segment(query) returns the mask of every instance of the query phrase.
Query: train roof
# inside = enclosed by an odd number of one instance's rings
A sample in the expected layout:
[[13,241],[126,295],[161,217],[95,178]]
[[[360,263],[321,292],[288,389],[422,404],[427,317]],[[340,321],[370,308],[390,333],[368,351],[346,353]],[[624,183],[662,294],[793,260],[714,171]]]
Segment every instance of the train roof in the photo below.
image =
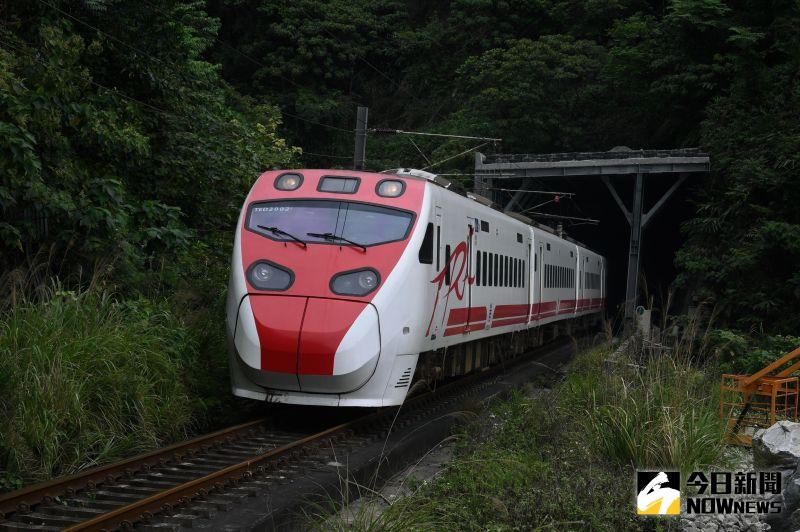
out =
[[516,220],[538,229],[542,230],[562,239],[584,248],[598,255],[603,255],[582,242],[578,241],[567,235],[558,235],[556,229],[544,224],[537,222],[530,218],[520,213],[501,209],[502,208],[490,199],[486,197],[476,193],[468,191],[459,185],[436,174],[422,170],[411,168],[398,168],[379,172],[382,174],[389,174],[405,178],[425,180],[441,187],[449,191],[465,197],[504,214]]

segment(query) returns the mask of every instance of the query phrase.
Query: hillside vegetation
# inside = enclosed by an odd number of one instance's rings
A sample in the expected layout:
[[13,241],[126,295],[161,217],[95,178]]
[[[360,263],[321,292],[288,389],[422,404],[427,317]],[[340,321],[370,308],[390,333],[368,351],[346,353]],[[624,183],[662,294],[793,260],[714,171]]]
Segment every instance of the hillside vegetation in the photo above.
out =
[[[700,146],[710,152],[715,172],[695,184],[696,214],[684,227],[686,240],[676,259],[682,273],[677,282],[717,308],[718,348],[734,370],[753,366],[762,355],[783,349],[800,325],[800,232],[800,187],[796,182],[800,144],[800,7],[794,0],[756,1],[689,0],[588,2],[575,0],[330,1],[200,0],[36,0],[5,2],[0,9],[0,325],[0,380],[9,417],[0,428],[0,471],[11,483],[46,477],[110,458],[120,449],[137,449],[177,438],[191,430],[230,419],[209,412],[228,412],[222,306],[232,230],[245,193],[260,172],[275,167],[349,165],[356,103],[369,105],[371,126],[503,137],[503,152],[601,151],[617,145],[645,148]],[[373,169],[425,165],[418,148],[436,162],[474,146],[467,141],[370,136],[368,165]],[[131,387],[113,391],[106,404],[83,405],[46,398],[44,382],[33,385],[28,379],[58,378],[58,389],[97,393],[109,386],[105,371],[118,372]],[[69,457],[50,450],[86,427],[108,428],[110,434],[148,426],[142,441],[118,440],[107,450],[90,434]],[[469,173],[471,159],[461,157],[435,167],[440,172]],[[136,338],[121,325],[131,321],[147,349],[125,361]],[[106,425],[101,410],[115,405],[128,417]],[[150,422],[160,412],[177,412],[172,426]],[[150,378],[158,368],[171,378],[162,385]]]

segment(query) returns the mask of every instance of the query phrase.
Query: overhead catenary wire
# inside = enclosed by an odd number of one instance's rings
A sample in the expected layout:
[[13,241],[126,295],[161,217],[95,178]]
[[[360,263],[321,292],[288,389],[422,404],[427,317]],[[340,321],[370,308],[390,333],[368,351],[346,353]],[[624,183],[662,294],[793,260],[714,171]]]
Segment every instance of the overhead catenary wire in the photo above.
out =
[[408,136],[410,137],[406,137],[410,142],[417,150],[429,165],[431,164],[431,161],[414,141],[412,137]]
[[525,213],[530,216],[535,216],[548,218],[557,219],[573,220],[587,223],[598,224],[600,221],[596,219],[587,218],[575,217],[560,215],[545,213],[529,212],[531,213]]
[[[515,192],[547,195],[551,195],[570,198],[576,195],[576,193],[570,192],[550,191],[546,190],[511,189],[493,187],[489,187],[486,189],[490,190],[508,192]],[[512,177],[516,177],[517,176],[509,175]]]
[[300,155],[309,155],[319,157],[352,160],[352,156],[346,156],[330,154],[324,154],[307,151],[303,150]]
[[347,133],[352,133],[355,131],[352,129],[347,129],[311,120],[302,117],[282,110],[281,112],[283,115],[291,117],[310,124],[329,129]]
[[443,163],[459,157],[478,149],[490,143],[489,142],[485,142],[481,144],[468,149],[461,152],[457,154],[434,163],[424,167],[420,170],[426,170],[433,167]]
[[448,134],[411,131],[389,128],[372,128],[367,131],[372,133],[393,134],[415,135],[422,136],[438,137],[471,140],[476,140],[487,141],[486,143],[477,147],[481,147],[491,142],[502,142],[502,138],[497,138]]

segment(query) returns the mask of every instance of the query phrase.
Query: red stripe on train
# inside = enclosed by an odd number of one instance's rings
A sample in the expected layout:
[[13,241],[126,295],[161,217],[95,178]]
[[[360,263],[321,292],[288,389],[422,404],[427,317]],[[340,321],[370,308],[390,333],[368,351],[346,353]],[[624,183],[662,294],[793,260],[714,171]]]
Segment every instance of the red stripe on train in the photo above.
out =
[[499,305],[495,308],[494,315],[493,314],[494,319],[500,319],[510,317],[516,317],[521,315],[525,315],[528,313],[529,307],[527,304],[519,304],[515,305]]
[[448,316],[447,326],[449,327],[455,325],[467,323],[468,318],[471,323],[478,321],[485,321],[487,316],[487,311],[486,307],[466,307],[464,308],[456,308],[451,310]]

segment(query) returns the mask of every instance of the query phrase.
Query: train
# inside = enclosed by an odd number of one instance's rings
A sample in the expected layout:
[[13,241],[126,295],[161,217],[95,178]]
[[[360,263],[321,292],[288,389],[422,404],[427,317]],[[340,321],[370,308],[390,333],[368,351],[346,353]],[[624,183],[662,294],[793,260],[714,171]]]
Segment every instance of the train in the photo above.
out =
[[441,176],[420,170],[405,168],[378,172],[318,169],[299,169],[265,172],[257,179],[246,198],[236,228],[226,306],[227,331],[232,392],[236,396],[269,402],[336,407],[382,407],[402,404],[406,397],[437,382],[487,368],[553,337],[598,325],[602,317],[606,294],[606,261],[602,255],[546,226],[516,213],[504,212],[486,198],[463,190]]

